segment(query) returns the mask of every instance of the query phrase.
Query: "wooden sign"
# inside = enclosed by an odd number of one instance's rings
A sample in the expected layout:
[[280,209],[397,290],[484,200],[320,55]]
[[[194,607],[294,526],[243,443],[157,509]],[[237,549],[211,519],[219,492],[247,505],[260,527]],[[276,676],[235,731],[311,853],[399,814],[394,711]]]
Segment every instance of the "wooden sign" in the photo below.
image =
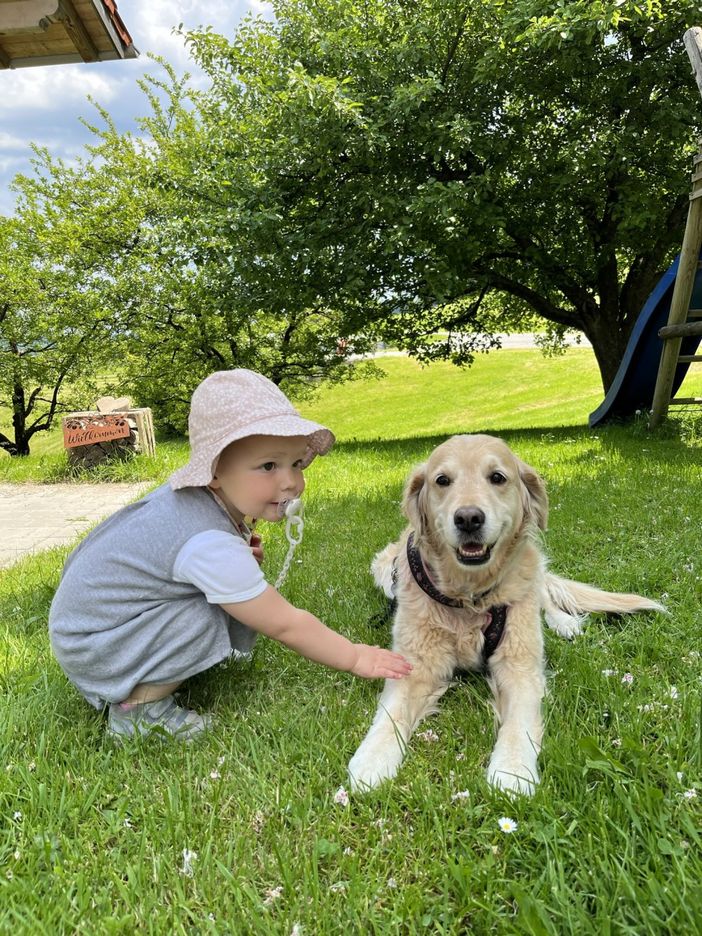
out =
[[97,415],[91,416],[75,416],[64,418],[63,423],[64,448],[69,448],[129,437],[131,429],[124,415]]

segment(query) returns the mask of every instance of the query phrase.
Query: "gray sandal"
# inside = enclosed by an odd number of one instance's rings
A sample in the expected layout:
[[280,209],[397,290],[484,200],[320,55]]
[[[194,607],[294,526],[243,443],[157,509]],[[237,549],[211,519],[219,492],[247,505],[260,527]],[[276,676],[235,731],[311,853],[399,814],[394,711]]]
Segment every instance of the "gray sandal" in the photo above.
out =
[[117,740],[139,736],[145,736],[153,734],[172,737],[178,740],[189,742],[200,736],[211,727],[211,717],[202,715],[177,705],[172,694],[158,701],[142,703],[112,703],[109,708],[107,733]]

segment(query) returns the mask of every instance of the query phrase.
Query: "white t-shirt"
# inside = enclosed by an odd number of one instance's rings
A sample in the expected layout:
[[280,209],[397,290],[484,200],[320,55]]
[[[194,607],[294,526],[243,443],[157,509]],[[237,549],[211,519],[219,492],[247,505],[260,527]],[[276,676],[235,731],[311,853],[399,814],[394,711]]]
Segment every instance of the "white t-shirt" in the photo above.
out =
[[201,590],[210,604],[223,604],[241,602],[255,598],[265,591],[267,583],[251,549],[241,537],[220,530],[208,530],[199,533],[188,539],[177,554],[173,568],[173,576],[176,581],[191,583]]

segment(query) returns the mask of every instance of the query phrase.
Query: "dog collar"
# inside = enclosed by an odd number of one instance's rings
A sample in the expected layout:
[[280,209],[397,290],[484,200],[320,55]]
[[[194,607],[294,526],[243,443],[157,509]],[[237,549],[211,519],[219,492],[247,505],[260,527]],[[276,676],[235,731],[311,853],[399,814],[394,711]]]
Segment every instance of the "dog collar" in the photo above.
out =
[[[456,608],[462,608],[466,605],[462,600],[450,598],[441,592],[433,582],[423,561],[419,550],[414,543],[414,536],[411,532],[407,541],[407,557],[410,570],[417,585],[432,599],[446,606]],[[484,640],[482,651],[483,665],[497,648],[503,636],[506,623],[507,609],[506,605],[491,606],[487,612],[487,624],[482,629]],[[481,600],[493,589],[489,589],[479,595],[474,596],[474,600]],[[396,579],[396,568],[393,568],[393,586]]]

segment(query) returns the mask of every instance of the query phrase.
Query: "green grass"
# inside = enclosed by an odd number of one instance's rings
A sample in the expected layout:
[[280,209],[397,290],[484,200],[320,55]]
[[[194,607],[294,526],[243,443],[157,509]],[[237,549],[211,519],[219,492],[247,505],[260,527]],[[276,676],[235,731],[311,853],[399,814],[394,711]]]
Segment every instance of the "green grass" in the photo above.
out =
[[[483,775],[494,737],[487,685],[476,675],[452,688],[429,723],[440,737],[433,745],[416,737],[397,780],[343,808],[332,801],[375,708],[378,685],[313,665],[270,641],[261,640],[251,663],[220,667],[191,681],[185,693],[192,706],[217,712],[217,728],[197,747],[140,743],[117,749],[105,738],[101,717],[78,698],[51,657],[46,634],[46,614],[66,550],[54,550],[0,573],[0,739],[0,932],[54,934],[290,934],[297,923],[305,934],[654,934],[699,932],[702,927],[702,744],[699,533],[702,523],[699,420],[691,416],[650,437],[641,422],[591,433],[583,426],[587,413],[599,400],[597,375],[586,351],[545,363],[532,352],[502,352],[465,373],[438,366],[424,370],[398,358],[384,362],[388,379],[327,390],[303,408],[338,432],[338,446],[308,470],[307,531],[283,592],[356,640],[387,643],[388,632],[369,623],[383,607],[367,572],[370,559],[403,525],[397,508],[405,475],[449,432],[487,429],[500,434],[547,479],[552,508],[547,547],[554,570],[608,587],[665,596],[671,615],[636,615],[625,621],[594,615],[585,634],[571,644],[546,634],[549,679],[541,786],[533,799],[512,801],[488,788]],[[267,570],[274,578],[285,552],[280,527],[266,529]],[[184,848],[197,853],[191,877],[182,873]],[[512,836],[498,830],[501,815],[519,822]],[[267,891],[281,887],[281,895],[266,905]],[[470,797],[452,802],[452,794],[468,789]]]

